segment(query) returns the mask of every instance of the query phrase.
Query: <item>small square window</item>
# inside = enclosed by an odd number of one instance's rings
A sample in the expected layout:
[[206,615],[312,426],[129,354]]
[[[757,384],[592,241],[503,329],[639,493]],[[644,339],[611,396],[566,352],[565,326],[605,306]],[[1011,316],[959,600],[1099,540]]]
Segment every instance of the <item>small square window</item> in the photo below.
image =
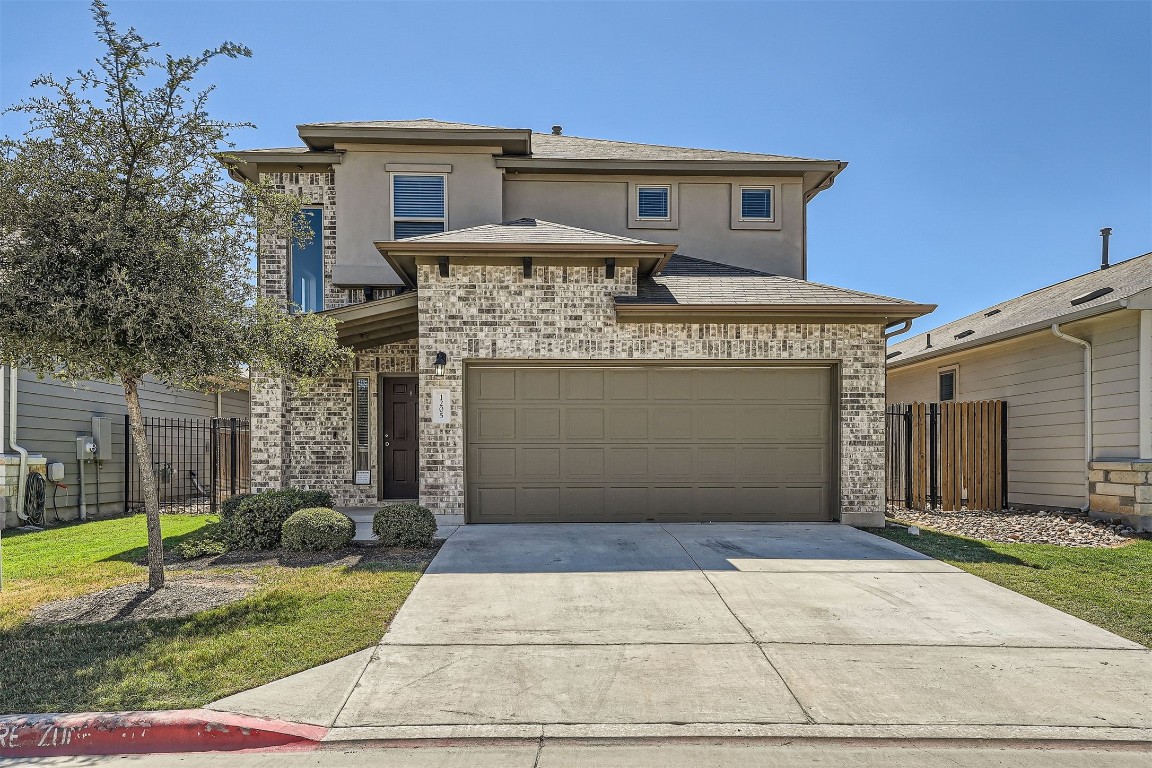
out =
[[446,230],[446,177],[441,174],[392,174],[392,199],[393,237],[397,240],[423,235],[439,233]]
[[637,191],[637,218],[645,220],[670,220],[670,186],[638,186]]
[[939,372],[939,402],[946,402],[955,400],[956,394],[956,370],[953,369]]
[[741,188],[741,220],[748,221],[773,221],[772,187],[763,187],[761,188]]

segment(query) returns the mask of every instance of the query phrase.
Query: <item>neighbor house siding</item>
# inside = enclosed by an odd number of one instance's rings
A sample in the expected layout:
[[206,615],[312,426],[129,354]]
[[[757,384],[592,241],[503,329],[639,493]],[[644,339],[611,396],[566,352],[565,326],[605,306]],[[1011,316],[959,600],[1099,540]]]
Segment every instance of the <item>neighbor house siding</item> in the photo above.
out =
[[[56,490],[55,502],[62,518],[71,519],[77,517],[79,497],[79,472],[75,443],[77,437],[92,434],[92,416],[112,417],[112,457],[102,462],[98,476],[93,463],[86,468],[86,497],[89,514],[121,512],[124,507],[124,417],[127,412],[122,388],[117,384],[84,380],[73,385],[51,378],[41,380],[28,370],[19,372],[18,443],[30,452],[44,455],[49,462],[64,463],[66,489]],[[146,380],[139,390],[144,416],[184,419],[222,417],[248,418],[249,400],[247,391],[221,392],[217,413],[217,395],[169,388]],[[15,510],[10,500],[7,524],[16,524]],[[52,516],[53,488],[47,488],[47,508]],[[5,450],[12,452],[5,435]],[[99,496],[101,506],[97,510],[96,501]]]
[[[1085,502],[1085,474],[1083,431],[1083,353],[1080,346],[1058,339],[1048,329],[1024,337],[888,370],[887,402],[936,402],[938,369],[958,364],[956,399],[962,401],[997,399],[1008,401],[1008,442],[1009,502],[1019,504],[1078,508]],[[1099,318],[1062,325],[1063,332],[1089,340],[1093,345],[1094,451],[1097,458],[1137,456],[1138,452],[1138,313],[1121,311]]]

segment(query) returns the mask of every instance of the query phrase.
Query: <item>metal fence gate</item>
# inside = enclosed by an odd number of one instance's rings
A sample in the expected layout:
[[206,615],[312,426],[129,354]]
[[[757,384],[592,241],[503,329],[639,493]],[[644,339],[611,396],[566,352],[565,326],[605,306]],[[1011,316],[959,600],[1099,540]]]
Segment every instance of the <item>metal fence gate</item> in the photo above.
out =
[[991,511],[1003,509],[1007,505],[1008,487],[1007,454],[1007,404],[1004,400],[932,403],[902,403],[889,405],[886,410],[886,493],[888,503],[918,510],[935,509],[954,511],[961,509]]
[[[219,501],[236,494],[249,492],[251,483],[250,466],[251,453],[250,426],[248,420],[232,418],[186,419],[146,417],[144,423],[157,482],[157,492],[161,507],[169,511],[193,513],[216,513]],[[135,453],[129,421],[125,415],[125,511],[140,509],[144,505],[139,463]]]

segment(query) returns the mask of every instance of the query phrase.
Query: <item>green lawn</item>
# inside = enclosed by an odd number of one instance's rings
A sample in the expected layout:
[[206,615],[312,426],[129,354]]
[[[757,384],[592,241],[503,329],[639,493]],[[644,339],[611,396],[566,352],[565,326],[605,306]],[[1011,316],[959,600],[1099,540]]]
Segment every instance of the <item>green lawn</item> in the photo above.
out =
[[1152,540],[1143,538],[1119,548],[1078,548],[1036,544],[1011,544],[982,541],[921,529],[921,536],[911,536],[903,529],[890,527],[872,532],[1081,618],[1146,646],[1152,646]]
[[[146,581],[146,570],[137,563],[143,558],[146,534],[142,515],[60,527],[41,532],[4,535],[3,544],[4,591],[0,594],[0,640],[5,650],[0,672],[0,711],[6,713],[146,709],[195,707],[240,690],[260,685],[375,644],[427,565],[425,556],[390,557],[377,551],[355,564],[296,567],[288,565],[233,566],[258,583],[257,590],[241,601],[185,618],[84,625],[31,625],[25,620],[34,606],[126,583]],[[167,548],[214,521],[207,516],[163,516],[163,529]],[[212,566],[215,572],[228,573],[230,566]],[[170,569],[168,578],[179,577],[179,569]]]

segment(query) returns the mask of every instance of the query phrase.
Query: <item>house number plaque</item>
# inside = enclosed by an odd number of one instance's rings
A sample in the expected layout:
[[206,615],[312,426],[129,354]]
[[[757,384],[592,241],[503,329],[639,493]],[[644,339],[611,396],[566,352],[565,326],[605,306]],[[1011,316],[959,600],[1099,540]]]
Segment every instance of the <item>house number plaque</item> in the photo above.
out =
[[447,424],[451,423],[451,392],[447,389],[434,389],[432,392],[432,424]]

